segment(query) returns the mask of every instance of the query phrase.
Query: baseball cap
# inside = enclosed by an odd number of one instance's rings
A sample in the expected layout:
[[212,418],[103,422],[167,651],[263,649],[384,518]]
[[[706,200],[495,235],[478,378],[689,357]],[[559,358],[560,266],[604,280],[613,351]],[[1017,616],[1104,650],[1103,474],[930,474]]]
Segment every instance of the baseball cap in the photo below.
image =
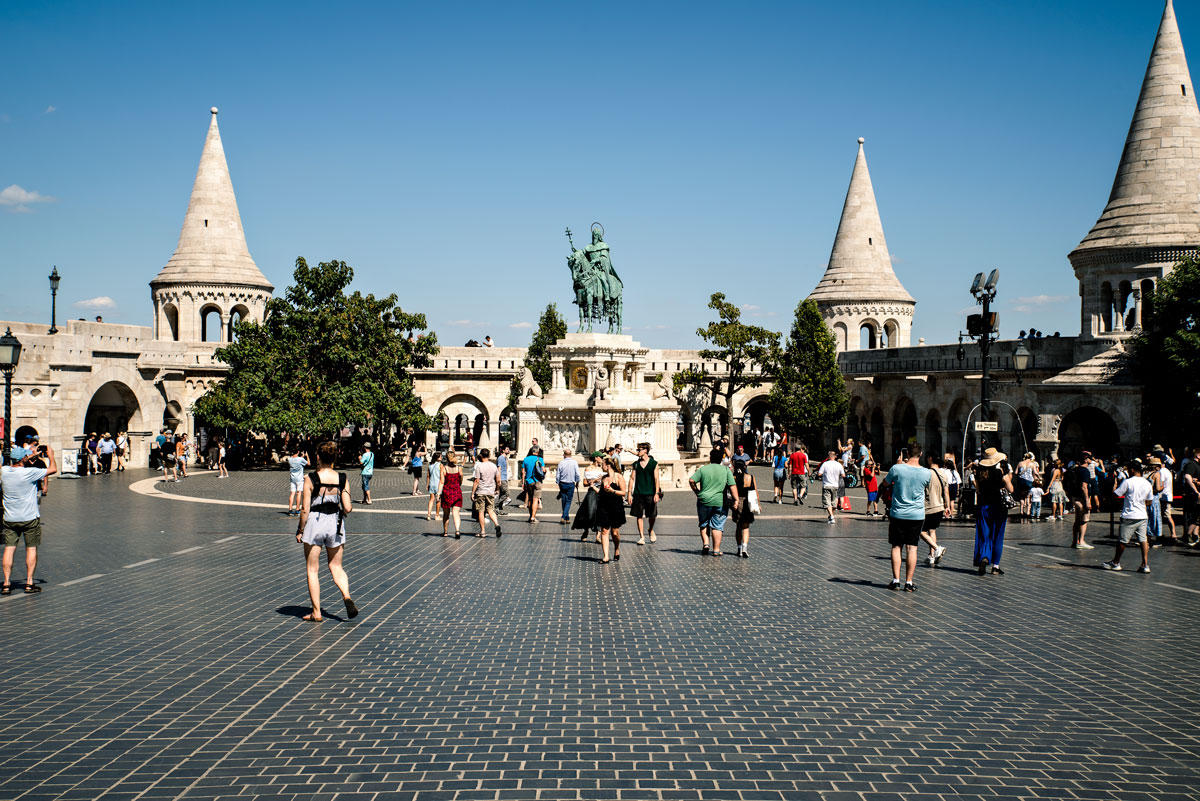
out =
[[31,454],[33,452],[20,446],[14,446],[10,452],[10,463],[16,463],[21,461]]

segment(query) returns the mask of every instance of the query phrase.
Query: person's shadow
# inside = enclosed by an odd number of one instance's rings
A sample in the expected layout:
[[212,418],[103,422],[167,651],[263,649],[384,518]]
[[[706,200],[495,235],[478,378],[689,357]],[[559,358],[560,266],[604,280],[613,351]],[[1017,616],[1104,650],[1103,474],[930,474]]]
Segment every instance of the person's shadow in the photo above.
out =
[[[287,605],[278,608],[276,611],[280,615],[293,617],[301,619],[311,611],[310,607],[306,606]],[[339,622],[345,622],[344,618],[331,614],[322,608],[322,617],[338,621]]]
[[839,583],[853,586],[870,587],[882,589],[888,589],[889,585],[865,579],[850,579],[838,577],[833,577],[826,580],[832,583]]

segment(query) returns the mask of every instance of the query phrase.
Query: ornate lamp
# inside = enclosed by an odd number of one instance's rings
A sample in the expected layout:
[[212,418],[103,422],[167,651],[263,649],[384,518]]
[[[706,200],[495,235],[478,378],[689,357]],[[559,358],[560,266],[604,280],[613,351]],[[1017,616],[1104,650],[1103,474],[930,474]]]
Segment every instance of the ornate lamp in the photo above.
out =
[[5,383],[4,422],[3,443],[4,458],[7,459],[10,448],[11,434],[11,381],[18,363],[22,346],[20,342],[12,333],[9,327],[4,336],[0,338],[0,371],[4,373]]
[[50,334],[56,334],[58,331],[56,327],[56,296],[59,285],[61,279],[57,271],[56,266],[53,266],[49,279],[52,295],[52,319],[51,326],[48,332]]
[[1024,340],[1019,340],[1012,356],[1013,364],[1016,373],[1018,386],[1022,383],[1022,378],[1024,373],[1029,367],[1032,359],[1032,355],[1027,348]]

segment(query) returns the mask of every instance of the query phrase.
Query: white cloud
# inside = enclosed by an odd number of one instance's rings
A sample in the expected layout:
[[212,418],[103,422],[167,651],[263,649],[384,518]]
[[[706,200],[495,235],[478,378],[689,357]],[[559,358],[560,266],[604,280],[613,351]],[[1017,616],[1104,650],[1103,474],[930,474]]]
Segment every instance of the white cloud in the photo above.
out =
[[479,327],[489,325],[489,323],[467,319],[462,319],[460,320],[453,320],[446,323],[447,326],[456,327]]
[[746,304],[742,304],[740,308],[745,311],[749,311],[752,312],[759,311],[761,307],[757,305]]
[[517,329],[524,329],[533,328],[533,323],[526,321],[514,323],[509,325],[510,328]]
[[1019,297],[1014,300],[1014,305],[1011,307],[1014,312],[1029,313],[1050,306],[1068,301],[1070,299],[1066,296],[1051,296],[1042,294],[1034,296],[1024,297]]
[[76,308],[97,310],[114,309],[118,306],[112,297],[104,296],[99,296],[94,298],[77,301],[72,305]]
[[54,202],[56,198],[42,195],[35,191],[26,190],[14,184],[0,191],[0,206],[6,207],[11,213],[23,213],[31,211],[28,204]]
[[52,114],[53,113],[57,110],[55,106],[53,105],[49,105],[46,109],[44,113],[48,114]]

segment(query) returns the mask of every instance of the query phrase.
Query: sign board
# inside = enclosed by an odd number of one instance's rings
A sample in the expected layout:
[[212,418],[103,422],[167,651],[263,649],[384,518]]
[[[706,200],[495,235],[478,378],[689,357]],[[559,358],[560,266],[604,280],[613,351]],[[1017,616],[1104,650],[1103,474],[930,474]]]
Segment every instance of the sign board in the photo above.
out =
[[77,452],[73,450],[69,450],[58,454],[62,463],[60,467],[61,472],[65,474],[73,474],[77,473],[78,467],[78,456]]
[[977,432],[998,432],[998,422],[978,421],[974,424],[974,430]]

